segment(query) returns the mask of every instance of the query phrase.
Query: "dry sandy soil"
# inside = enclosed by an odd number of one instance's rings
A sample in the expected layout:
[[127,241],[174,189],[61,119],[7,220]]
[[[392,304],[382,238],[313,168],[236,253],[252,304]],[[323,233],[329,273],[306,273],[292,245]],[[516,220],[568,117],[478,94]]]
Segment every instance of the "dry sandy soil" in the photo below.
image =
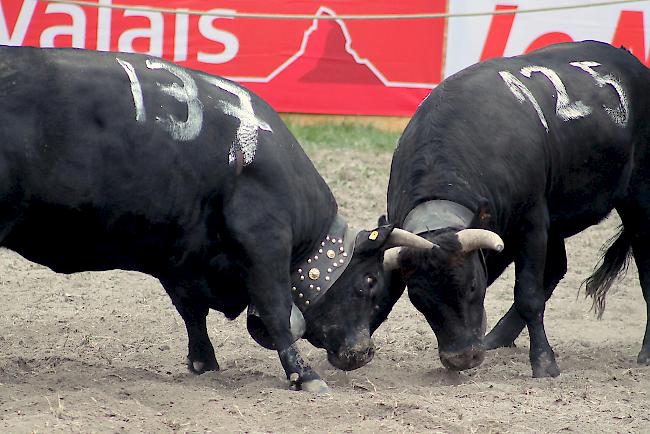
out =
[[[346,374],[329,366],[323,351],[301,342],[304,354],[330,385],[333,394],[324,397],[289,390],[276,354],[258,347],[247,334],[243,316],[230,323],[218,312],[210,314],[208,326],[222,371],[195,376],[185,370],[186,336],[183,323],[157,281],[143,274],[119,271],[70,275],[56,274],[9,251],[0,251],[0,433],[54,432],[438,432],[650,432],[650,368],[635,364],[645,324],[645,307],[634,267],[610,297],[604,318],[598,322],[589,311],[590,303],[579,291],[580,282],[589,275],[602,243],[615,232],[616,216],[568,241],[569,271],[546,308],[547,330],[563,373],[557,379],[532,379],[528,359],[528,338],[524,333],[517,341],[518,347],[490,352],[482,367],[455,374],[443,369],[438,358],[436,340],[425,321],[404,296],[375,337],[379,349],[371,364]],[[344,213],[355,226],[372,226],[385,207],[385,190],[391,155],[319,150],[312,155],[317,166],[330,183]],[[487,305],[490,324],[494,324],[512,302],[513,273],[511,268],[488,290]]]

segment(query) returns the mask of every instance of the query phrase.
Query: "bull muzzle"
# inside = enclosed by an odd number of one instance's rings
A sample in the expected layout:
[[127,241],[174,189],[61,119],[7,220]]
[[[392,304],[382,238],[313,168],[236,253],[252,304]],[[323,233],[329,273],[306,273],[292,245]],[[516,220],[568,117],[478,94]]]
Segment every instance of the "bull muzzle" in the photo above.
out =
[[373,341],[368,337],[349,347],[342,348],[337,351],[328,351],[328,361],[336,368],[347,371],[358,369],[371,361],[374,356],[375,351]]
[[457,351],[447,351],[439,348],[439,356],[442,363],[447,369],[458,371],[469,369],[479,366],[484,361],[486,349],[482,342],[487,326],[487,314],[484,308],[483,311],[481,324],[478,330],[479,335],[472,339],[477,339],[474,344],[470,345],[463,350]]
[[439,356],[442,363],[445,368],[456,371],[460,371],[473,368],[479,366],[483,361],[485,357],[485,349],[481,344],[476,346],[472,346],[465,350],[456,352],[439,351]]
[[[256,307],[252,304],[248,305],[247,318],[247,328],[251,336],[257,343],[265,348],[273,350],[277,349],[274,342],[262,320]],[[292,338],[292,343],[303,337],[306,330],[306,322],[301,312],[297,306],[292,303],[290,318],[290,327]]]

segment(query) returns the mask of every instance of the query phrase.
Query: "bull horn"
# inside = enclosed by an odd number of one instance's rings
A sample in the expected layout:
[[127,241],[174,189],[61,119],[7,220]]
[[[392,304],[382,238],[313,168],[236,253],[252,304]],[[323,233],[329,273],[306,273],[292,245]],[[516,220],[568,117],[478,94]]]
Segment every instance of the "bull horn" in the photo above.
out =
[[[252,304],[248,305],[247,320],[247,328],[252,338],[259,344],[265,348],[273,350],[276,349],[275,345],[262,320],[256,307]],[[292,303],[292,307],[290,315],[290,328],[292,336],[292,343],[303,337],[306,327],[306,322],[301,312],[297,306]]]
[[393,247],[385,251],[383,265],[383,269],[387,272],[395,270],[399,268],[399,255],[402,247]]
[[462,247],[463,252],[467,253],[476,250],[485,248],[494,250],[498,252],[502,251],[504,247],[504,243],[500,236],[494,232],[482,229],[465,229],[458,232],[457,233],[458,240]]
[[429,249],[434,248],[434,243],[431,242],[420,236],[399,228],[395,228],[391,233],[386,243],[392,246],[400,246],[416,248]]

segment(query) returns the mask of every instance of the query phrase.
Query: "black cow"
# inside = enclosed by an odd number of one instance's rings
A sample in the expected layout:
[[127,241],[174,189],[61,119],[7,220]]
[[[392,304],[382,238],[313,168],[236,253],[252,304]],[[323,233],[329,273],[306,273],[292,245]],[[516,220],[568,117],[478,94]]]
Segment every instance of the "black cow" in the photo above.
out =
[[188,368],[195,373],[219,369],[205,326],[210,307],[233,319],[250,306],[249,329],[258,342],[275,349],[294,388],[326,392],[327,386],[301,357],[294,343],[302,334],[313,343],[326,349],[333,366],[351,370],[368,362],[374,353],[368,327],[373,306],[384,297],[381,267],[385,248],[419,238],[387,225],[371,231],[352,231],[337,213],[337,205],[331,191],[279,117],[264,101],[231,81],[181,67],[151,56],[66,49],[38,49],[27,47],[1,47],[0,56],[0,244],[60,273],[114,269],[137,270],[158,278],[186,324],[189,340]]
[[[481,344],[484,291],[512,261],[515,265],[514,305],[484,340],[487,349],[511,345],[526,324],[530,334],[530,360],[534,377],[558,376],[559,370],[543,325],[545,302],[567,270],[565,239],[602,220],[615,208],[624,222],[616,239],[604,255],[604,262],[587,281],[587,293],[593,296],[596,309],[601,314],[611,282],[624,268],[631,249],[637,264],[645,301],[650,304],[650,106],[650,72],[631,53],[603,43],[587,41],[555,45],[516,57],[495,59],[476,64],[448,78],[424,100],[404,132],[393,157],[388,194],[389,221],[436,243],[431,250],[405,248],[398,254],[387,254],[389,269],[399,265],[399,272],[391,273],[394,301],[407,284],[410,300],[426,317],[438,338],[441,358],[446,366],[460,370],[480,364],[485,351]],[[638,363],[650,364],[650,329],[647,325]],[[479,237],[468,243],[465,228],[478,229]],[[373,330],[386,315],[390,302],[373,320]]]

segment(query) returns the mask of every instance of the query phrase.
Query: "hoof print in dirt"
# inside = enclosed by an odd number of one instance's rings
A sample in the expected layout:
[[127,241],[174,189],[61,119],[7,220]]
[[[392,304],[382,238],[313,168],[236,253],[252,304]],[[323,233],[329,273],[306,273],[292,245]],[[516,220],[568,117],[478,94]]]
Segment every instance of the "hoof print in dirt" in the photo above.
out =
[[311,381],[306,381],[301,384],[300,388],[304,391],[317,394],[330,394],[331,392],[329,388],[326,383],[322,380],[309,380]]

